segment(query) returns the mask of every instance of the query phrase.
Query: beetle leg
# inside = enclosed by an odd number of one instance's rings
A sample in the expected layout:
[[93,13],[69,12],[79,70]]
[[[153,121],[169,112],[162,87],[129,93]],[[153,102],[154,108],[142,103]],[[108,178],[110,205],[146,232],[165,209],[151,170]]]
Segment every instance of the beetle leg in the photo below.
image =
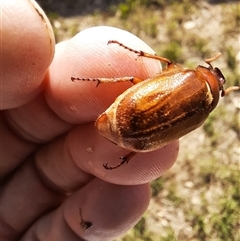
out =
[[73,81],[77,80],[86,81],[97,81],[97,83],[96,87],[100,84],[100,80],[97,78],[84,78],[83,76],[83,78],[75,76],[71,76],[71,80]]
[[116,40],[110,40],[109,39],[108,44],[112,44],[113,43],[117,44],[122,47],[126,49],[139,55],[139,56],[155,59],[165,63],[168,65],[172,64],[172,60],[171,62],[169,59],[159,56],[155,54],[151,54],[144,52],[140,50],[140,51],[132,49],[133,48],[128,47],[125,45],[121,43]]
[[119,159],[123,160],[120,162],[115,166],[108,166],[108,163],[104,164],[103,165],[106,170],[112,170],[117,168],[124,164],[127,164],[130,160],[136,153],[137,152],[130,152],[130,153],[124,156],[119,158]]
[[85,230],[90,229],[88,228],[92,227],[92,223],[88,221],[83,220],[82,217],[81,208],[79,208],[80,222],[81,227]]
[[110,78],[112,77],[106,78],[86,78],[82,77],[72,76],[71,79],[73,81],[77,80],[84,81],[96,81],[94,82],[98,81],[97,82],[96,88],[99,84],[104,83],[108,83],[125,82],[129,81],[133,84],[136,84],[142,81],[143,80],[136,77],[114,77]]

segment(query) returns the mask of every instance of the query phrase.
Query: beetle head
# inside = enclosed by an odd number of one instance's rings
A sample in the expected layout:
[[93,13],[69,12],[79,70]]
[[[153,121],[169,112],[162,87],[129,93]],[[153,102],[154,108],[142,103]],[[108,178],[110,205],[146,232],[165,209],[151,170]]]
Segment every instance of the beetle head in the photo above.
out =
[[[211,58],[207,59],[205,59],[205,61],[209,66],[208,68],[211,73],[215,75],[218,81],[219,87],[219,91],[221,91],[221,96],[224,96],[225,94],[224,88],[223,87],[226,82],[226,80],[219,68],[213,68],[212,64],[210,63],[212,62],[219,58],[221,55],[221,53],[218,53],[217,55]],[[209,84],[211,85],[210,82]]]
[[[224,86],[225,82],[226,84],[226,80],[219,68],[213,68],[211,64],[209,62],[209,66],[208,68],[211,73],[216,77],[219,87],[218,91],[221,91],[221,96],[224,96],[225,95]],[[209,82],[209,85],[212,86],[212,84],[213,83]]]
[[[225,78],[223,76],[220,71],[220,70],[212,68],[212,66],[207,67],[199,65],[197,68],[198,71],[203,75],[206,82],[206,84],[208,88],[211,93],[212,98],[211,105],[212,106],[211,110],[213,110],[217,105],[219,100],[220,92],[221,91],[223,91],[223,83],[225,82]],[[220,75],[221,74],[221,77]]]
[[221,71],[217,68],[215,67],[214,69],[211,63],[212,62],[219,58],[221,55],[221,53],[218,53],[217,55],[211,58],[205,60],[205,62],[210,66],[206,67],[202,66],[198,66],[198,70],[204,75],[211,91],[213,99],[212,104],[212,110],[215,108],[219,100],[219,92],[221,92],[221,95],[222,97],[234,90],[239,90],[240,87],[238,86],[234,86],[230,87],[225,90],[224,89],[224,85],[226,82],[226,80]]
[[225,90],[224,91],[224,87],[223,87],[226,82],[225,78],[221,72],[218,68],[213,68],[211,64],[211,62],[215,61],[217,59],[221,56],[221,53],[218,53],[215,57],[208,59],[205,60],[205,61],[209,66],[209,70],[216,75],[217,78],[219,83],[219,88],[221,92],[221,95],[222,97],[226,95],[232,91],[235,90],[239,90],[240,88],[239,86],[232,86],[228,88]]

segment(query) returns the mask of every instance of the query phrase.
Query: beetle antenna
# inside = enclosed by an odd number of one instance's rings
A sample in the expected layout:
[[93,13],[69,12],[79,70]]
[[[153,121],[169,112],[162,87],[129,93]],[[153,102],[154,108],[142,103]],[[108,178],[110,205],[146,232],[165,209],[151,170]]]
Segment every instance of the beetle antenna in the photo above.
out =
[[124,164],[127,164],[130,160],[136,153],[137,152],[131,152],[125,156],[118,158],[122,160],[123,161],[119,162],[116,166],[108,166],[108,163],[104,164],[103,163],[103,167],[107,170],[112,170],[117,168]]
[[211,61],[212,62],[218,59],[221,55],[221,53],[217,53],[216,56],[215,56],[211,58],[203,60],[206,62],[204,63],[206,63],[212,68],[214,67],[211,65]]

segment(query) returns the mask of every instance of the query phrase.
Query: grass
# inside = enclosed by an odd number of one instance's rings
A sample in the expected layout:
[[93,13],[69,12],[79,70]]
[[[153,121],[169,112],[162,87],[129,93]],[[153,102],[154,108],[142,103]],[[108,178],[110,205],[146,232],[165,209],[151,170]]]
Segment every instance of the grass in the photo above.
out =
[[[135,227],[128,231],[125,236],[115,240],[128,241],[173,241],[177,240],[194,241],[200,240],[207,241],[240,241],[240,235],[239,231],[240,225],[240,193],[239,158],[240,154],[239,145],[240,134],[239,129],[240,124],[239,117],[239,97],[234,93],[220,101],[219,105],[211,114],[202,127],[182,138],[179,158],[174,167],[162,177],[152,182],[152,199],[148,211]],[[203,63],[203,59],[211,57],[217,52],[222,52],[222,56],[216,63],[224,74],[227,80],[227,86],[238,85],[240,77],[239,62],[236,57],[240,52],[239,41],[240,13],[238,4],[226,4],[210,6],[206,1],[197,1],[185,0],[179,1],[149,0],[127,0],[118,4],[109,6],[105,11],[93,11],[93,14],[66,18],[61,17],[54,13],[49,13],[57,40],[60,41],[71,37],[79,31],[88,27],[99,25],[110,25],[128,30],[144,40],[160,55],[189,67],[193,67]]]

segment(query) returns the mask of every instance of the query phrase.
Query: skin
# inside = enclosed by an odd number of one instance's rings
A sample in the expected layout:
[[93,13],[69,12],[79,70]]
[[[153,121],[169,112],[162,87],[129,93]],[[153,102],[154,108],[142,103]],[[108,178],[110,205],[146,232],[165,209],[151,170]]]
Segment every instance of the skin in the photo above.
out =
[[[1,1],[3,11],[2,20],[3,24],[1,46],[1,146],[1,177],[0,200],[1,241],[54,240],[92,240],[110,240],[123,234],[136,224],[148,207],[151,195],[149,182],[164,174],[176,161],[178,150],[178,140],[156,151],[137,155],[128,163],[113,171],[105,170],[102,165],[107,162],[114,165],[119,162],[119,157],[130,153],[108,141],[100,135],[94,126],[94,121],[114,100],[118,95],[131,86],[130,83],[107,84],[98,86],[93,82],[71,82],[71,76],[97,77],[134,76],[144,79],[159,72],[160,68],[158,61],[140,58],[116,45],[106,45],[109,39],[117,39],[132,47],[148,52],[152,52],[148,46],[130,33],[115,28],[103,27],[92,28],[82,32],[71,39],[55,46],[51,27],[45,15],[35,3],[28,1]],[[32,21],[23,21],[22,13],[25,17]]]

